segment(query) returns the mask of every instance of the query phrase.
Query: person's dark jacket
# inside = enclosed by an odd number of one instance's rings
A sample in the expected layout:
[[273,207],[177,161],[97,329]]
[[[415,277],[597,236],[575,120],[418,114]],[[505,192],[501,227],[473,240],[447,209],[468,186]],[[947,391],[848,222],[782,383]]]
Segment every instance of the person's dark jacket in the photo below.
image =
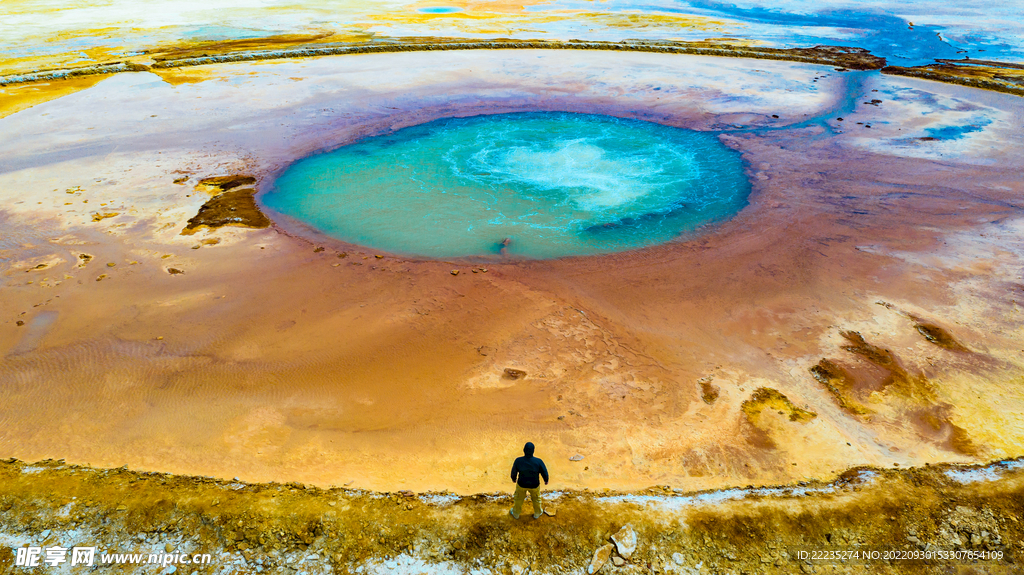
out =
[[511,480],[521,487],[529,489],[536,488],[540,485],[539,478],[542,476],[546,485],[549,479],[548,472],[544,463],[542,460],[533,456],[535,446],[531,443],[527,443],[524,448],[524,456],[516,459],[512,467],[511,474]]

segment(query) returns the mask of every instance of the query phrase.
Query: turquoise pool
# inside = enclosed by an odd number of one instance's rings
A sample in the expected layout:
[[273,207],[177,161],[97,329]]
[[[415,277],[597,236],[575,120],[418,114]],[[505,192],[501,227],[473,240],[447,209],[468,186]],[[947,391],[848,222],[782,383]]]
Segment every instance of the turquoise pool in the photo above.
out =
[[261,200],[266,206],[338,239],[394,253],[429,258],[499,256],[542,259],[623,251],[665,242],[703,225],[730,217],[745,205],[750,190],[738,154],[722,145],[714,134],[676,128],[648,122],[597,115],[550,112],[535,112],[443,119],[370,138],[298,161],[285,170]]

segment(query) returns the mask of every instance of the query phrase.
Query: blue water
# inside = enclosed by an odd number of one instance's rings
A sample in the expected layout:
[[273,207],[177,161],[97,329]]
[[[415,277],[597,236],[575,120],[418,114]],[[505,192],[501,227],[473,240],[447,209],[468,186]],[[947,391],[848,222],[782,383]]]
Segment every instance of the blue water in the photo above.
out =
[[964,138],[967,134],[982,131],[989,122],[985,122],[984,124],[980,125],[952,126],[944,126],[940,128],[927,128],[925,131],[927,136],[940,139],[953,140]]
[[183,28],[181,32],[182,37],[189,40],[200,41],[219,41],[258,38],[263,38],[280,32],[271,30],[242,28],[219,25],[209,25],[192,28]]
[[375,137],[298,161],[287,169],[260,200],[269,208],[308,224],[319,231],[345,241],[400,254],[433,258],[506,256],[541,259],[622,251],[665,242],[703,225],[730,217],[745,205],[750,189],[738,154],[722,145],[715,135],[640,121],[585,114],[538,112],[439,120]]
[[418,11],[422,13],[437,14],[442,14],[455,13],[462,12],[462,9],[457,7],[447,7],[442,6],[438,7],[430,7],[420,8]]
[[[921,65],[933,63],[936,58],[962,58],[961,51],[942,39],[939,33],[942,29],[936,26],[918,25],[911,27],[904,18],[885,13],[843,9],[836,9],[812,14],[789,13],[773,8],[756,7],[740,8],[735,5],[707,0],[687,0],[688,5],[715,15],[720,15],[739,20],[779,26],[795,27],[806,31],[794,33],[794,42],[803,46],[819,44],[828,45],[850,45],[868,50],[875,55],[885,57],[892,65]],[[856,39],[837,39],[812,33],[816,28],[835,28],[856,31]]]
[[[890,65],[913,66],[932,64],[937,59],[958,59],[966,57],[991,60],[1020,61],[1024,54],[1018,31],[1021,11],[994,5],[990,8],[981,5],[961,6],[954,2],[894,3],[890,6],[863,5],[825,0],[820,2],[751,0],[742,4],[713,0],[638,0],[603,8],[611,12],[672,13],[725,19],[742,25],[726,24],[718,35],[723,37],[752,38],[783,47],[803,47],[822,45],[861,47],[886,59]],[[553,5],[533,6],[527,10],[541,12],[555,8],[593,10],[593,3],[585,0],[554,0]]]

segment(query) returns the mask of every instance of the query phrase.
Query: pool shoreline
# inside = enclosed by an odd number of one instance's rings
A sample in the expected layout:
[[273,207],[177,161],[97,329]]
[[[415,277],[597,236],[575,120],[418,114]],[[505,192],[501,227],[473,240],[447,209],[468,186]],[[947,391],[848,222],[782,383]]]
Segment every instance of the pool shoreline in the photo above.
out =
[[91,76],[237,62],[279,60],[283,59],[396,52],[428,51],[548,49],[553,50],[597,50],[662,53],[801,62],[857,70],[878,70],[885,74],[908,76],[1011,94],[1024,97],[1024,88],[1016,81],[998,77],[999,73],[1023,76],[1020,64],[1006,63],[1005,67],[998,66],[999,62],[987,62],[989,69],[998,71],[981,76],[966,60],[963,65],[951,60],[944,60],[940,63],[909,67],[887,65],[886,60],[858,47],[824,46],[789,48],[756,47],[710,42],[654,41],[644,40],[611,41],[557,40],[515,40],[503,39],[467,41],[463,39],[398,37],[337,45],[308,44],[276,49],[258,49],[210,54],[206,50],[202,55],[172,56],[149,55],[131,60],[97,64],[76,68],[45,69],[0,76],[0,87]]

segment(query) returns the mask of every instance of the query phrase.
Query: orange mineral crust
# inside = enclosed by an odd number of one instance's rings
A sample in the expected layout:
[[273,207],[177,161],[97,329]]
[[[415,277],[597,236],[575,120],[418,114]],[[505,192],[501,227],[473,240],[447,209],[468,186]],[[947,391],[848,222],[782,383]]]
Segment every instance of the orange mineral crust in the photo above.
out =
[[[914,466],[937,462],[981,462],[1022,455],[1024,428],[1021,301],[1024,218],[1020,217],[1022,100],[1016,96],[869,72],[845,72],[809,64],[648,53],[480,50],[434,54],[412,52],[199,66],[168,78],[152,72],[121,73],[0,117],[0,191],[0,456],[217,476],[384,489],[492,491],[508,487],[508,462],[532,440],[558,487],[635,489],[661,483],[690,490],[832,478],[853,466]],[[290,162],[315,152],[435,118],[533,110],[610,114],[719,133],[721,142],[741,153],[752,187],[749,204],[732,219],[659,246],[619,254],[544,261],[429,261],[335,241],[262,207],[259,197]]]

